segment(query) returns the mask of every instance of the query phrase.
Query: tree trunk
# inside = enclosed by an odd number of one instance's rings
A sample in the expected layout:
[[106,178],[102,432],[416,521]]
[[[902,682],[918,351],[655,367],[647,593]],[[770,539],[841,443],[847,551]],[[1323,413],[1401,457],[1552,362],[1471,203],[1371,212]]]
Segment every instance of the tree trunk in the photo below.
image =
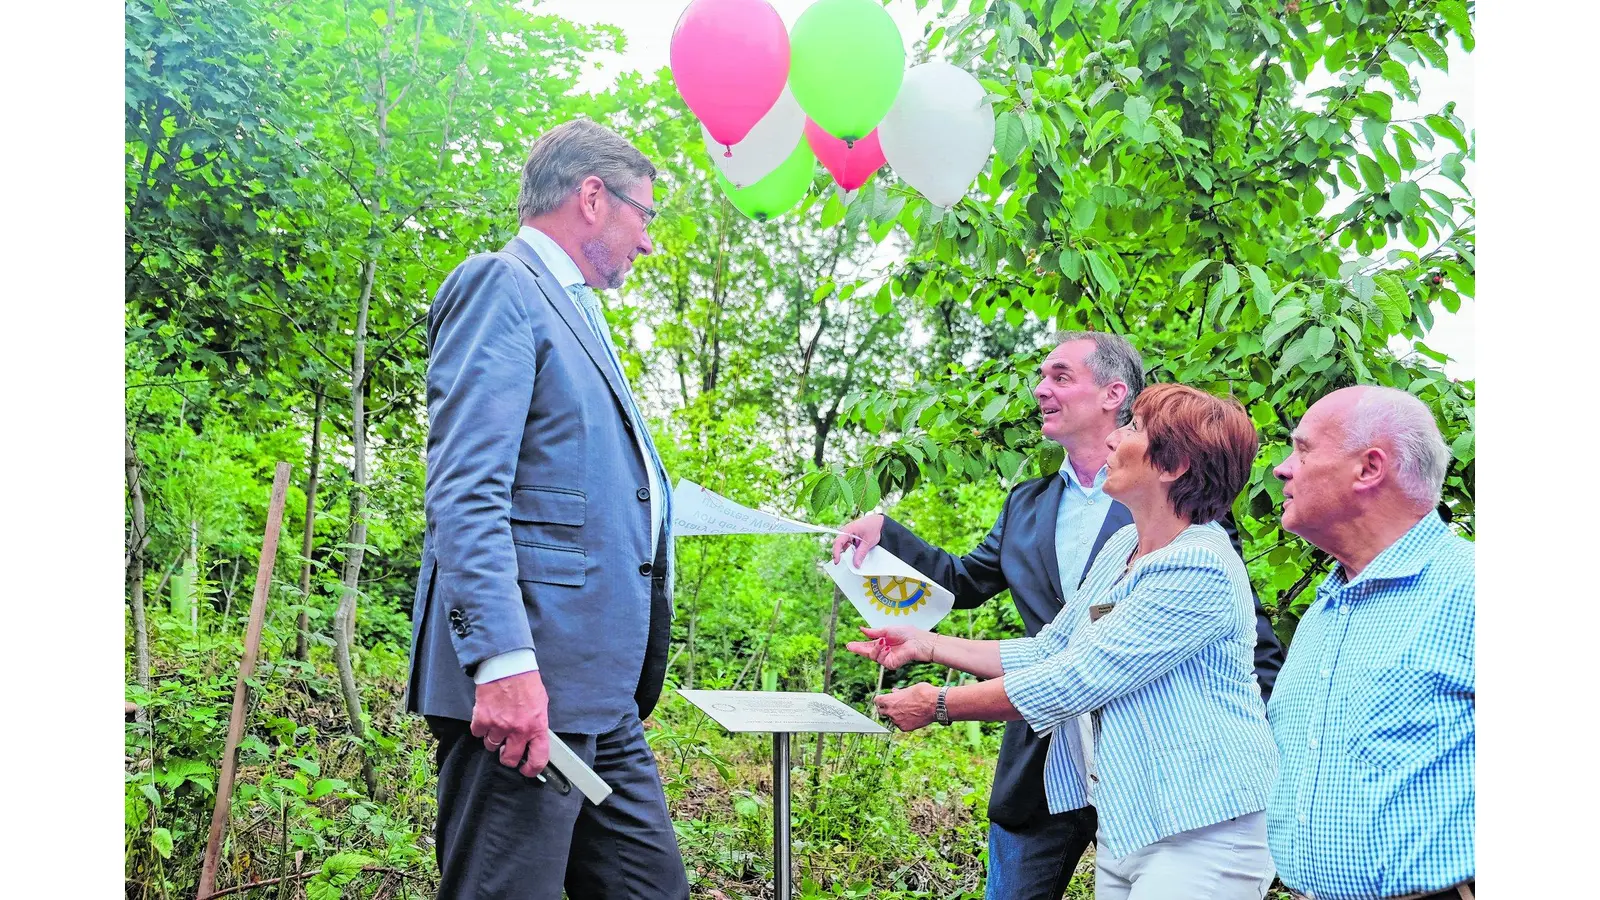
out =
[[[366,532],[364,514],[367,480],[364,389],[364,357],[369,306],[377,259],[370,257],[366,264],[358,310],[351,369],[351,424],[353,451],[352,487],[346,557],[342,573],[343,587],[334,622],[334,651],[350,729],[353,734],[365,738],[365,731],[360,693],[353,671],[351,650]],[[364,771],[370,796],[376,796],[376,779],[363,750]]]
[[[319,385],[315,397],[313,431],[308,462],[308,476],[305,492],[306,496],[300,589],[303,603],[308,605],[310,601],[311,559],[314,547],[314,528],[320,457],[320,434],[324,411],[325,391]],[[307,611],[302,610],[298,617],[294,658],[303,662],[308,658],[309,646],[309,623]]]
[[[151,689],[151,668],[144,596],[144,552],[148,538],[140,468],[130,431],[125,438],[125,471],[131,506],[131,521],[126,568],[127,586],[133,621],[137,678],[141,691],[148,694]],[[143,724],[148,716],[141,705],[135,712],[135,720]]]

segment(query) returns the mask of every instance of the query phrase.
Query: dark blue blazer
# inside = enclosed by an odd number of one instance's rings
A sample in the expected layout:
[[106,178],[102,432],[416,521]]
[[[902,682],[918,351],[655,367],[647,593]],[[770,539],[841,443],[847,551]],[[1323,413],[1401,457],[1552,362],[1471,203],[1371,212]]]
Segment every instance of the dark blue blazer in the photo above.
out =
[[[1057,557],[1056,520],[1064,483],[1059,473],[1020,483],[1011,491],[992,530],[977,547],[961,557],[928,544],[892,518],[886,516],[880,545],[955,593],[955,609],[972,609],[1008,589],[1030,638],[1052,620],[1064,605]],[[1036,736],[1024,722],[1014,721],[1006,724],[988,809],[989,819],[1015,829],[1048,815],[1042,775],[1049,739]],[[1285,653],[1257,596],[1256,672],[1265,703]],[[1087,573],[1108,537],[1133,521],[1129,510],[1114,501],[1093,543],[1085,569]],[[1221,521],[1238,553],[1241,546],[1230,514]]]

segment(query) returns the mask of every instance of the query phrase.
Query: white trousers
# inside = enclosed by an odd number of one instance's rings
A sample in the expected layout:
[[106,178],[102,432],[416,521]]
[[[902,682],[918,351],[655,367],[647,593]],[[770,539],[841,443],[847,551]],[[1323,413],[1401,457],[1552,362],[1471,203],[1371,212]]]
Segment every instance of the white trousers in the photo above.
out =
[[1275,865],[1267,848],[1265,814],[1260,811],[1215,824],[1173,835],[1118,859],[1096,854],[1095,900],[1262,900],[1275,875]]

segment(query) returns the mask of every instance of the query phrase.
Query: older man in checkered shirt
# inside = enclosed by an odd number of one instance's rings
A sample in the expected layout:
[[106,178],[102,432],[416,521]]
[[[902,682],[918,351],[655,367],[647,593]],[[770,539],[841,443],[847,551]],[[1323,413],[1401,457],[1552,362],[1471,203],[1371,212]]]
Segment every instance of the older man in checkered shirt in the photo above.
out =
[[1475,546],[1454,533],[1435,512],[1450,456],[1428,407],[1406,392],[1360,385],[1331,393],[1311,407],[1293,434],[1293,453],[1274,473],[1284,482],[1283,527],[1327,552],[1337,561],[1301,620],[1267,710],[1282,761],[1267,813],[1269,845],[1282,881],[1298,896],[1312,900],[1471,899],[1474,886],[1475,764]]

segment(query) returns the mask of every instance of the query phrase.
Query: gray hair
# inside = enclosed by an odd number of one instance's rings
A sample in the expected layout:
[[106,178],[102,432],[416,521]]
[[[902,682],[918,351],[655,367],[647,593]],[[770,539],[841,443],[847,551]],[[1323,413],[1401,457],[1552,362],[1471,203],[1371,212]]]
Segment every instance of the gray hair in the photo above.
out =
[[1366,386],[1353,408],[1345,425],[1344,450],[1361,451],[1374,446],[1383,438],[1393,446],[1395,480],[1409,498],[1432,507],[1438,505],[1451,454],[1442,437],[1433,414],[1423,402],[1407,392],[1388,387]]
[[1097,385],[1105,386],[1115,381],[1122,381],[1128,388],[1128,392],[1117,412],[1118,426],[1130,423],[1135,399],[1144,386],[1142,357],[1126,338],[1109,332],[1085,331],[1059,331],[1052,336],[1055,346],[1072,341],[1086,340],[1094,342],[1096,349],[1086,357],[1085,361]]
[[545,214],[555,209],[589,176],[597,176],[613,190],[624,192],[634,187],[640,178],[654,179],[658,171],[641,152],[612,131],[586,118],[576,118],[546,132],[535,141],[523,169],[517,209],[519,221]]

